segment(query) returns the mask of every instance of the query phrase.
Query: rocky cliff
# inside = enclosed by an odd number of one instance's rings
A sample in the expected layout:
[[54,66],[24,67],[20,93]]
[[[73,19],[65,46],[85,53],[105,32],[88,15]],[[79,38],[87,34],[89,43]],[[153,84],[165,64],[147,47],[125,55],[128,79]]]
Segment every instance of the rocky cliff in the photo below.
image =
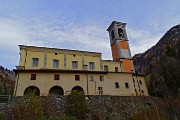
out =
[[149,94],[155,96],[164,97],[170,94],[175,96],[179,94],[180,94],[180,25],[176,25],[166,32],[163,36],[157,43],[157,44],[149,49],[145,52],[141,54],[136,54],[133,58],[134,63],[135,67],[135,71],[138,73],[145,74],[149,77],[146,77],[146,82],[148,89]]
[[137,54],[133,56],[133,59],[135,67],[136,72],[148,74],[152,72],[154,70],[154,66],[158,63],[161,56],[165,55],[173,57],[176,59],[180,59],[180,25],[176,25],[169,30],[165,34],[157,43],[157,44],[149,49],[145,52],[141,54]]

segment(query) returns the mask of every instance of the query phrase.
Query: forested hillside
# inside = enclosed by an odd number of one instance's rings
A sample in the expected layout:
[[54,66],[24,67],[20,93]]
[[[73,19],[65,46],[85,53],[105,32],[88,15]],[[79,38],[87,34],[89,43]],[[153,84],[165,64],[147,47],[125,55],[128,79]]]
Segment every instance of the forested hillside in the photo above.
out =
[[12,94],[14,88],[15,82],[15,73],[12,71],[5,68],[1,66],[0,67],[0,95],[5,94]]
[[159,41],[156,45],[152,47],[144,53],[140,54],[136,54],[133,58],[135,67],[137,73],[145,73],[147,76],[147,84],[150,95],[164,96],[168,94],[174,95],[178,95],[178,92],[180,92],[180,25],[176,25],[169,30],[167,32]]

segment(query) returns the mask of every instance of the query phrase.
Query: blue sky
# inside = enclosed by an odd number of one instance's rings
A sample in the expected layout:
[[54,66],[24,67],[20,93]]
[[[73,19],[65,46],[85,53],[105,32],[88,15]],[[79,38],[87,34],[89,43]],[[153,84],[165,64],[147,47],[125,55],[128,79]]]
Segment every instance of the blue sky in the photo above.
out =
[[132,55],[146,51],[149,48],[157,43],[157,42],[168,29],[175,25],[180,24],[180,0],[0,0],[0,65],[12,69],[19,64],[19,51],[18,44],[60,48],[91,51],[97,52],[101,52],[103,56],[103,59],[112,59],[108,33],[106,30],[110,23],[115,20],[127,23],[127,30],[129,41],[131,48]]

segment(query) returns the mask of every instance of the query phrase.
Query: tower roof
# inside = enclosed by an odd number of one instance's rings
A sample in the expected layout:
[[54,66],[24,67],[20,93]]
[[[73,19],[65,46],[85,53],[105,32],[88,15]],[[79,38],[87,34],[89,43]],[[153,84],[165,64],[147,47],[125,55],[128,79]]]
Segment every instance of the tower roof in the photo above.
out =
[[110,25],[107,30],[108,31],[116,24],[122,25],[126,25],[127,23],[120,22],[114,21],[110,24]]

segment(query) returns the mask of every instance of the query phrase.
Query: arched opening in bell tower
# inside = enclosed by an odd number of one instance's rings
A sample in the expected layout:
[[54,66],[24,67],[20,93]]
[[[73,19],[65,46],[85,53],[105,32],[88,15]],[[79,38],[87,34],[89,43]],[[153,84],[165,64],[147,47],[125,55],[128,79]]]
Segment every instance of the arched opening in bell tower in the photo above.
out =
[[119,28],[118,29],[118,34],[120,38],[124,38],[124,33],[123,29]]
[[111,31],[111,35],[112,39],[112,41],[115,37],[114,31]]

